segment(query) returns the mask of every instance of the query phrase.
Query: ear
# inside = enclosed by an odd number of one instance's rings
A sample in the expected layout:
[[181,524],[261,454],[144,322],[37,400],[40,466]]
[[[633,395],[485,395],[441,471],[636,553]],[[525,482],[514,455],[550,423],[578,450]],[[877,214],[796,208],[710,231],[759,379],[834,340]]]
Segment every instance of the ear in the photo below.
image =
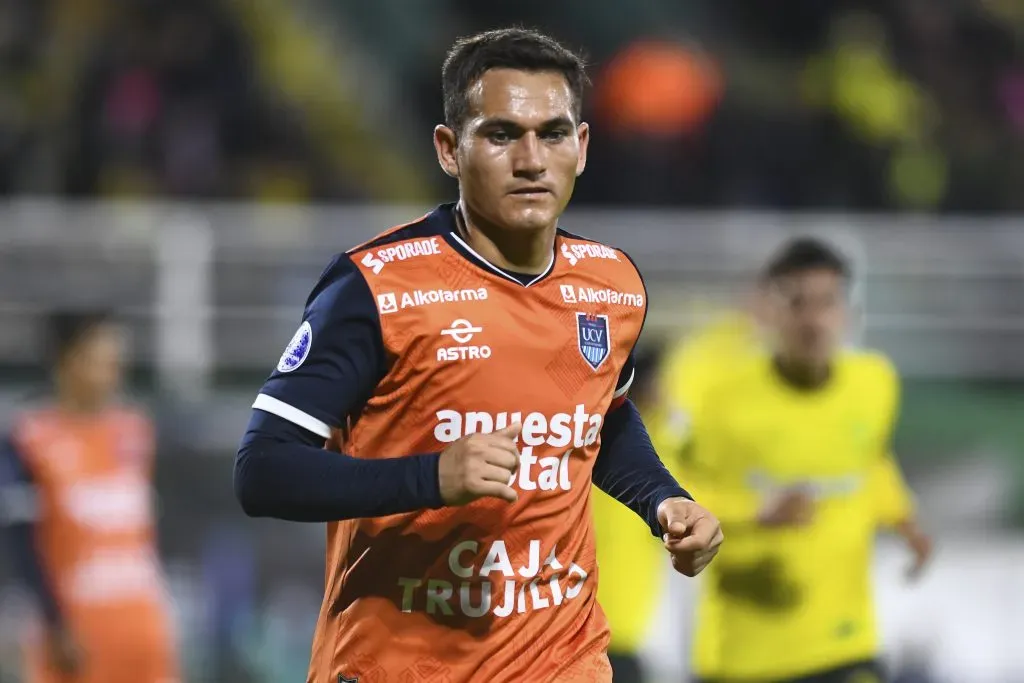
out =
[[583,172],[586,165],[589,140],[589,124],[585,122],[581,122],[577,128],[577,132],[579,144],[579,152],[576,173],[578,178]]
[[455,132],[451,129],[444,125],[437,125],[434,130],[433,140],[439,164],[444,172],[449,176],[453,178],[459,178],[459,171],[457,155],[457,138]]

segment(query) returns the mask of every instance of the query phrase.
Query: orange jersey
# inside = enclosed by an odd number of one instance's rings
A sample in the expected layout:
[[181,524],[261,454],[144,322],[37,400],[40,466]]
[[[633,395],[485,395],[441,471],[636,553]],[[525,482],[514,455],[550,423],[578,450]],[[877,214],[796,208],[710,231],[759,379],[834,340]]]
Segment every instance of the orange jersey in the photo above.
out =
[[[72,680],[90,683],[169,683],[175,680],[169,613],[155,546],[150,490],[153,444],[152,430],[148,419],[132,410],[116,409],[91,417],[70,416],[50,407],[22,415],[11,438],[34,486],[37,500],[36,534],[39,557],[64,621],[84,651],[84,676]],[[64,681],[48,667],[43,645],[35,638],[29,654],[34,682]]]
[[[624,393],[631,378],[629,362],[646,314],[646,291],[637,269],[623,252],[559,231],[550,267],[536,278],[515,277],[481,260],[457,235],[451,206],[445,206],[412,224],[399,227],[341,257],[325,273],[310,300],[305,321],[254,405],[326,437],[334,433],[340,451],[357,458],[385,458],[439,451],[467,434],[493,431],[520,421],[520,467],[510,483],[520,494],[516,504],[486,498],[468,505],[328,524],[325,596],[316,630],[308,683],[385,683],[498,681],[610,682],[607,623],[596,601],[597,568],[590,502],[592,475],[604,418],[614,398]],[[375,324],[387,364],[353,415],[332,414],[331,392],[318,374],[352,362],[318,352],[318,335],[364,323]],[[318,318],[309,314],[331,283],[347,280],[358,286]],[[358,294],[370,302],[372,320],[341,313]],[[291,380],[308,362],[314,365],[299,383]],[[344,324],[330,323],[331,316],[345,316]],[[322,402],[311,393],[327,391]]]

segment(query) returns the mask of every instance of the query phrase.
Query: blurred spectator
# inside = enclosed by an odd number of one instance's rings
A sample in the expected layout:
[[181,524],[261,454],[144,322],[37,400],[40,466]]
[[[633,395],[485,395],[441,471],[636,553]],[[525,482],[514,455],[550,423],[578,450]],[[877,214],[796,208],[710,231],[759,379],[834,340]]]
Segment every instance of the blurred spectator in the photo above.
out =
[[[1019,3],[1009,0],[791,1],[783,13],[775,5],[728,0],[682,4],[651,0],[635,5],[627,15],[580,0],[519,3],[514,17],[501,7],[446,0],[430,9],[389,0],[371,5],[302,0],[314,20],[289,24],[289,42],[273,41],[267,12],[300,15],[299,8],[267,2],[256,9],[218,2],[154,0],[128,4],[102,0],[1,0],[0,16],[0,193],[57,189],[79,196],[156,195],[199,197],[257,197],[278,202],[375,195],[399,201],[426,177],[439,198],[450,190],[435,168],[428,144],[403,129],[428,131],[437,120],[435,53],[455,35],[415,36],[416,26],[430,25],[453,34],[514,21],[535,24],[593,50],[595,90],[586,111],[595,125],[591,161],[578,189],[577,203],[637,202],[654,205],[1005,211],[1024,206],[1024,62],[1019,44],[1024,25]],[[339,54],[357,77],[346,86],[324,83],[324,97],[317,100],[318,83],[334,75]],[[73,8],[79,16],[75,42],[56,29]],[[359,41],[334,40],[356,31]],[[296,92],[288,81],[307,83]]]
[[600,188],[597,193],[603,202],[618,203],[633,201],[648,203],[665,203],[686,186],[688,172],[699,171],[692,155],[685,155],[689,142],[698,138],[719,100],[722,89],[721,75],[716,65],[698,49],[672,42],[641,39],[624,47],[597,76],[594,97],[594,115],[600,141],[596,163],[590,165],[585,185]]
[[164,4],[149,4],[117,17],[82,76],[74,141],[68,166],[67,189],[73,194],[116,194],[163,191],[175,195],[206,196],[227,194],[228,163],[259,142],[252,133],[252,117],[260,108],[247,67],[249,57],[229,19],[208,3]]
[[613,58],[598,81],[596,96],[598,112],[611,134],[617,136],[637,135],[670,138],[693,133],[707,120],[718,100],[722,86],[717,68],[699,51],[669,42],[641,40],[627,46]]
[[340,190],[334,162],[321,155],[306,129],[302,113],[292,109],[255,70],[254,46],[239,25],[232,7],[218,2],[154,0],[130,4],[101,0],[34,2],[30,0],[0,0],[0,194],[57,190],[76,196],[143,196],[226,197],[255,196],[274,201],[296,201],[331,196]]
[[16,191],[20,186],[19,178],[27,173],[25,165],[34,136],[32,120],[38,113],[40,102],[37,75],[43,14],[47,3],[30,0],[1,0],[0,5],[0,194]]

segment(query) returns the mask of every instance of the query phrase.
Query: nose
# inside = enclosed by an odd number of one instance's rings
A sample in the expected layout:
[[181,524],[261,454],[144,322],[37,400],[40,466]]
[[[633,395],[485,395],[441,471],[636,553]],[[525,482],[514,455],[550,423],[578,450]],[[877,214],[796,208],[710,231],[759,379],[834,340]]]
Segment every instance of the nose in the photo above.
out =
[[513,172],[515,176],[535,179],[543,175],[546,170],[543,145],[535,133],[531,132],[520,138],[517,142],[514,159]]

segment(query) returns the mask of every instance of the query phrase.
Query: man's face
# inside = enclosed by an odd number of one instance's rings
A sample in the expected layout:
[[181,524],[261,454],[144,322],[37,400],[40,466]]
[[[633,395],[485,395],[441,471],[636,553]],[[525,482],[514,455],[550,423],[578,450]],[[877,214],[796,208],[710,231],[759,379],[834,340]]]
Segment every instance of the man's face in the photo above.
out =
[[777,350],[784,358],[807,366],[816,367],[827,364],[841,343],[847,327],[848,316],[847,289],[845,277],[828,269],[816,269],[783,277],[769,284],[766,294],[766,307],[767,317],[776,337]]
[[126,347],[125,335],[118,325],[111,323],[104,323],[88,331],[68,352],[61,364],[61,371],[65,376],[69,386],[79,397],[91,403],[102,404],[111,399],[120,389],[123,375],[123,364]]
[[473,213],[489,223],[510,230],[534,231],[554,225],[570,199],[576,178],[584,170],[589,133],[587,124],[576,122],[573,94],[564,76],[556,72],[528,72],[505,68],[488,70],[469,90],[470,116],[458,134],[440,125],[435,132],[435,143],[440,164],[449,174],[459,178],[462,199]]

